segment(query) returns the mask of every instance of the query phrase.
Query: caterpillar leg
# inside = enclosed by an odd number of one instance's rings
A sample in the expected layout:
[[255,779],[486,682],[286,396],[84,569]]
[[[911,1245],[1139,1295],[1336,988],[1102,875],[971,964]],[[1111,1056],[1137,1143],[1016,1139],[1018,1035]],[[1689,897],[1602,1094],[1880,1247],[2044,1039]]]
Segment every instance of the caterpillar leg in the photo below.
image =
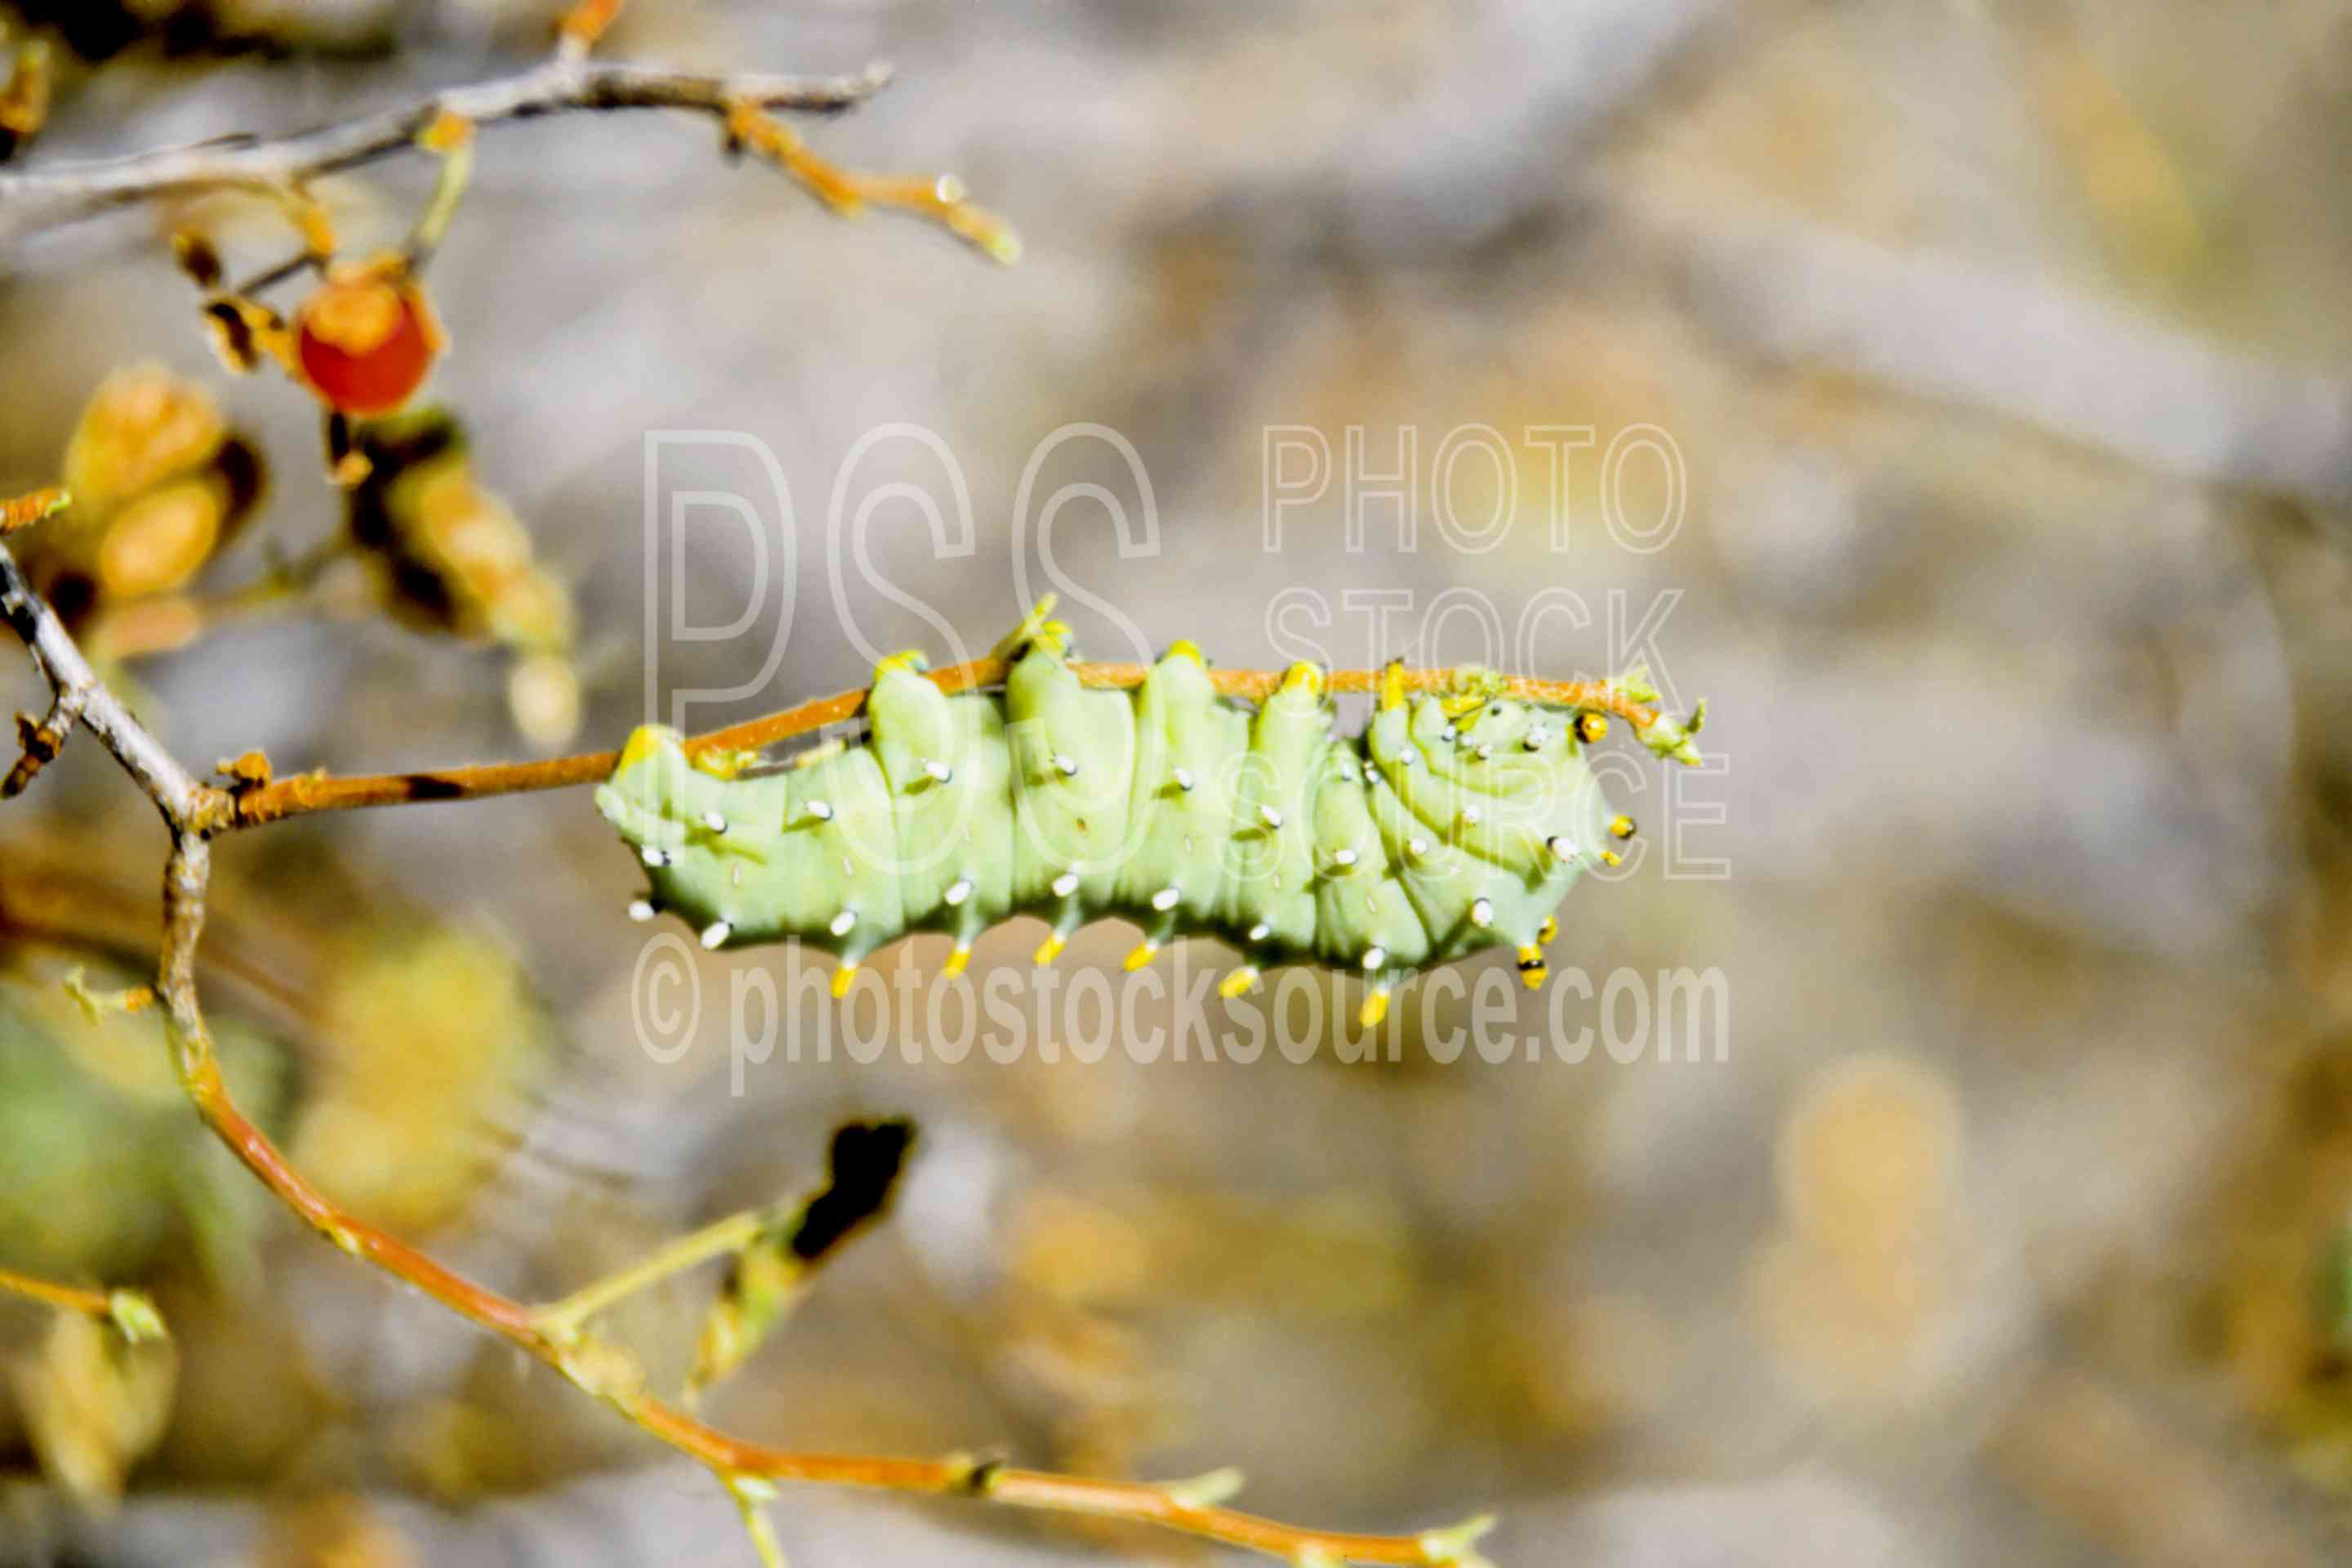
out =
[[1054,919],[1054,929],[1034,953],[1034,962],[1038,968],[1049,965],[1063,952],[1069,937],[1083,921],[1084,912],[1079,897],[1081,886],[1079,876],[1075,871],[1063,871],[1050,883],[1050,890],[1059,905]]
[[1125,967],[1130,973],[1140,970],[1150,963],[1163,945],[1174,936],[1178,921],[1177,911],[1182,897],[1181,889],[1172,884],[1155,892],[1149,900],[1155,918],[1145,923],[1143,941],[1126,957]]

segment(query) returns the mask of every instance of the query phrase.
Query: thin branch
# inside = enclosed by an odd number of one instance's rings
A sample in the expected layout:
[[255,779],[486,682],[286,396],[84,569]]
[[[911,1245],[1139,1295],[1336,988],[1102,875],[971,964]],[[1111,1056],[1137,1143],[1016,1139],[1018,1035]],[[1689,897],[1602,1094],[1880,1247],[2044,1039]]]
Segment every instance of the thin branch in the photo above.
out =
[[1299,1529],[1202,1502],[1193,1488],[1086,1479],[1011,1468],[962,1457],[929,1460],[790,1451],[737,1439],[646,1394],[641,1369],[625,1351],[558,1318],[552,1333],[548,1314],[478,1285],[338,1206],[301,1174],[236,1105],[226,1086],[196,989],[196,954],[205,921],[212,832],[234,821],[234,807],[224,793],[196,782],[96,678],[49,606],[29,586],[5,546],[0,546],[0,613],[25,641],[37,668],[59,696],[79,691],[85,722],[160,809],[172,834],[163,882],[163,933],[156,982],[174,1064],[186,1093],[208,1128],[289,1209],[344,1252],[408,1282],[453,1311],[543,1362],[651,1436],[709,1468],[739,1500],[757,1498],[759,1482],[788,1480],[987,1500],[1015,1507],[1148,1522],[1302,1563],[1475,1564],[1475,1543],[1488,1525],[1485,1520],[1416,1536],[1337,1534]]
[[740,1252],[774,1222],[770,1205],[733,1214],[663,1245],[646,1257],[539,1310],[541,1330],[558,1339],[572,1339],[593,1319],[626,1298],[654,1287],[716,1258]]
[[108,1290],[63,1285],[6,1269],[0,1269],[0,1293],[24,1298],[60,1310],[72,1311],[111,1323],[125,1339],[134,1343],[168,1337],[162,1318],[152,1299],[143,1292],[121,1289]]
[[656,109],[700,112],[723,121],[739,105],[828,114],[859,105],[889,80],[890,69],[878,63],[852,77],[698,73],[559,56],[529,70],[496,80],[446,89],[418,102],[280,138],[241,136],[102,162],[0,174],[0,240],[12,239],[71,222],[110,207],[201,190],[234,187],[279,189],[412,150],[425,131],[443,115],[455,115],[479,126],[560,112]]
[[38,672],[48,684],[58,704],[71,707],[84,727],[96,736],[156,805],[173,828],[206,831],[230,816],[229,797],[199,783],[136,721],[116,695],[99,679],[48,603],[34,591],[11,554],[0,546],[0,615],[23,640]]
[[[607,751],[528,763],[487,764],[390,774],[337,777],[318,773],[288,776],[237,795],[233,826],[246,826],[315,812],[471,799],[580,786],[604,781],[618,763],[619,752]],[[758,750],[856,717],[868,694],[861,688],[692,738],[686,746],[692,752]],[[1641,734],[1658,723],[1659,714],[1616,681],[1556,681],[1513,677],[1500,679],[1497,694],[1542,706],[1617,715]],[[929,672],[929,678],[950,693],[1000,686],[1009,671],[1005,659],[990,658]],[[1222,695],[1261,703],[1282,683],[1281,671],[1212,668],[1208,678]],[[1141,685],[1150,669],[1139,664],[1079,662],[1069,668],[1088,687],[1129,689]],[[1328,673],[1328,689],[1337,694],[1377,692],[1385,671],[1349,668]],[[1465,671],[1437,669],[1403,672],[1408,690],[1453,690]]]
[[108,1294],[102,1290],[58,1284],[0,1268],[0,1292],[30,1300],[58,1310],[75,1311],[101,1319],[109,1315],[110,1309]]

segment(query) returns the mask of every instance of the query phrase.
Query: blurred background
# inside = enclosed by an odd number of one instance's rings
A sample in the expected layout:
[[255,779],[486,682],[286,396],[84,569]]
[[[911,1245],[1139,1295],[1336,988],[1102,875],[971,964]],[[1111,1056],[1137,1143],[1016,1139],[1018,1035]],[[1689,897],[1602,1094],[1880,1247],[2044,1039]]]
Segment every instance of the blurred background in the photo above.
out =
[[[280,214],[247,196],[135,209],[13,243],[0,287],[10,384],[0,478],[102,498],[46,541],[47,577],[177,754],[356,773],[615,746],[660,690],[757,682],[790,605],[781,664],[704,725],[865,683],[875,649],[986,646],[1057,582],[1085,652],[1121,659],[1189,636],[1226,664],[1495,661],[1561,677],[1647,661],[1677,710],[1709,697],[1708,771],[1675,780],[1628,746],[1614,781],[1645,852],[1564,908],[1556,967],[1721,973],[1724,1047],[1442,1061],[1430,1042],[1467,1004],[1405,993],[1397,1060],[1351,1061],[1339,1027],[1309,1061],[939,1060],[912,1024],[875,1059],[733,1064],[730,975],[790,953],[696,954],[702,1026],[657,1062],[634,1023],[637,874],[583,792],[301,820],[221,846],[204,986],[247,1102],[340,1199],[514,1295],[552,1298],[689,1226],[809,1183],[844,1117],[907,1110],[926,1135],[892,1219],[833,1262],[793,1325],[710,1399],[715,1420],[760,1439],[1165,1478],[1241,1465],[1252,1510],[1331,1528],[1414,1529],[1496,1508],[1502,1563],[2296,1563],[2341,1560],[2352,1478],[2352,6],[2137,0],[1856,5],[1711,0],[1157,6],[636,1],[602,52],[696,68],[900,72],[867,108],[800,128],[852,167],[956,172],[1026,243],[1011,269],[903,216],[841,222],[692,116],[579,114],[493,128],[429,284],[452,344],[428,391],[463,431],[365,533],[322,476],[317,405],[278,376],[224,374],[166,239],[200,228],[243,275],[291,250]],[[299,1234],[199,1135],[147,1018],[84,1019],[63,978],[126,985],[152,958],[162,839],[151,807],[82,740],[0,817],[0,1264],[155,1290],[176,1337],[131,1353],[82,1321],[0,1302],[0,1563],[574,1564],[751,1559],[719,1490],[554,1378]],[[320,122],[528,65],[556,7],[500,0],[184,5],[18,6],[55,73],[55,102],[22,167]],[[1212,1552],[1154,1533],[793,1489],[778,1525],[798,1563],[1202,1563]],[[755,569],[749,540],[715,525],[648,559],[645,436],[667,428],[751,433],[791,488],[794,555],[740,638],[647,643],[648,603],[723,624]],[[971,549],[951,553],[908,500],[878,505],[860,559],[828,516],[890,481],[954,502],[938,449],[859,439],[893,421],[934,432],[971,495]],[[318,186],[355,252],[398,239],[433,178],[410,156]],[[1096,481],[1140,519],[1142,486],[1101,440],[1047,448],[1021,527],[1024,468],[1074,421],[1120,432],[1148,474],[1156,534],[1074,500],[1038,543],[1038,496]],[[711,1287],[698,1276],[630,1303],[612,1326],[674,1384]],[[1267,427],[1326,444],[1330,482],[1268,529]],[[1478,550],[1438,525],[1441,444],[1465,426],[1498,431],[1508,464],[1465,456],[1443,483]],[[1525,1036],[1601,1026],[1597,1001],[1510,987]],[[1347,490],[1352,426],[1364,475],[1412,474],[1418,529]],[[764,497],[757,468],[703,450],[664,482]],[[1062,963],[1113,973],[1133,934],[1100,925]],[[972,968],[1026,967],[1036,925],[994,931]],[[1539,426],[1591,427],[1557,492]],[[0,701],[38,710],[47,696],[11,654]]]

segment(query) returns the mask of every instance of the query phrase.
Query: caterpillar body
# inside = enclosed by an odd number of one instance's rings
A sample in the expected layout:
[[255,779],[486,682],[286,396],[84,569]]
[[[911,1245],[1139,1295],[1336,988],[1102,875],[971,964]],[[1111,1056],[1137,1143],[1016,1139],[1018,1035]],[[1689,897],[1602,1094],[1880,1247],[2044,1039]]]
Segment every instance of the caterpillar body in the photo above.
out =
[[1366,731],[1339,738],[1322,671],[1297,664],[1255,710],[1219,695],[1197,648],[1179,642],[1133,690],[1087,688],[1067,664],[1067,630],[1038,610],[998,650],[1011,663],[1002,689],[949,694],[923,676],[919,654],[883,660],[866,701],[866,744],[820,746],[787,765],[761,771],[687,752],[677,731],[649,725],[634,732],[595,803],[645,864],[651,889],[632,913],[680,915],[711,949],[793,940],[838,955],[837,996],[866,956],[907,933],[933,931],[953,939],[949,973],[960,972],[981,932],[1017,914],[1039,915],[1052,929],[1036,959],[1047,963],[1076,928],[1115,915],[1142,928],[1131,970],[1181,936],[1217,935],[1244,956],[1222,990],[1238,995],[1268,966],[1302,961],[1360,974],[1370,986],[1363,1021],[1378,1023],[1392,986],[1413,973],[1502,943],[1515,947],[1528,984],[1540,984],[1554,912],[1570,885],[1633,828],[1610,809],[1582,752],[1605,721],[1510,700],[1472,678],[1449,693],[1407,695],[1401,665],[1391,666]]

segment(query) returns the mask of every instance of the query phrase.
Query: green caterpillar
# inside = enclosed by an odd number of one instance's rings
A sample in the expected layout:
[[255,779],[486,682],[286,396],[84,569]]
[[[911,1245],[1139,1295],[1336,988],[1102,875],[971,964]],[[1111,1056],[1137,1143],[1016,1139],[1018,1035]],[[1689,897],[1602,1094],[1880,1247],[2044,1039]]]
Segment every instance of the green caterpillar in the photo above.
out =
[[[1599,712],[1571,715],[1499,697],[1500,681],[1466,675],[1449,694],[1406,696],[1402,665],[1391,665],[1370,727],[1353,740],[1336,737],[1323,672],[1297,664],[1255,712],[1219,695],[1195,647],[1179,642],[1134,691],[1085,688],[1066,663],[1067,627],[1045,619],[1049,600],[999,647],[1012,665],[1002,690],[949,695],[922,675],[919,654],[883,660],[866,703],[869,744],[820,746],[783,768],[754,773],[740,757],[688,756],[677,731],[647,725],[634,732],[595,804],[642,858],[652,886],[632,916],[681,915],[709,949],[795,939],[839,956],[835,994],[844,994],[862,958],[910,931],[943,931],[955,942],[947,972],[960,973],[978,935],[1015,914],[1038,914],[1053,927],[1036,959],[1048,963],[1080,925],[1113,914],[1143,928],[1129,970],[1180,936],[1215,934],[1244,954],[1221,990],[1236,996],[1273,964],[1305,962],[1360,974],[1370,985],[1363,1022],[1379,1022],[1392,985],[1417,971],[1510,943],[1528,985],[1541,984],[1553,911],[1580,872],[1619,859],[1609,840],[1632,837],[1632,820],[1612,813],[1582,752],[1607,727]],[[1687,728],[1662,719],[1641,737],[1661,754],[1692,760]]]

